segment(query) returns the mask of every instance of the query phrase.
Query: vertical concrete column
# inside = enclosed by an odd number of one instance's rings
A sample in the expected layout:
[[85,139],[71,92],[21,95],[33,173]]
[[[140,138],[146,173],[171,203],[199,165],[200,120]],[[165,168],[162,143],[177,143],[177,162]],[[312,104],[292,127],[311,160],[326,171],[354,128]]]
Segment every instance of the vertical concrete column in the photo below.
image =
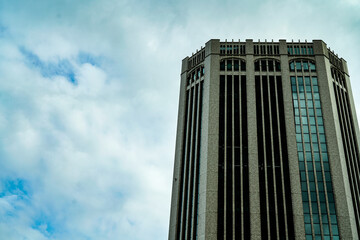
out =
[[279,124],[285,124],[286,128],[287,145],[288,151],[288,156],[290,176],[291,194],[295,235],[296,239],[305,239],[305,231],[304,218],[302,204],[301,188],[300,181],[299,166],[297,152],[296,136],[294,114],[292,100],[292,93],[290,77],[289,66],[289,59],[287,51],[287,44],[285,40],[279,40],[279,49],[281,65],[284,108],[285,122]]
[[220,41],[216,39],[206,43],[205,50],[205,60],[204,64],[205,68],[205,73],[203,103],[201,144],[200,171],[199,204],[198,239],[215,240],[217,239],[217,211],[218,169],[218,144],[219,128],[218,124],[219,114],[219,74],[220,68],[219,63],[220,45]]
[[174,163],[173,182],[171,202],[169,230],[169,240],[175,240],[176,238],[177,223],[177,215],[179,204],[178,205],[179,199],[179,187],[182,176],[180,176],[180,172],[181,164],[182,159],[181,159],[184,146],[183,147],[184,129],[184,124],[186,120],[185,117],[186,86],[188,65],[188,56],[182,62],[181,76],[180,89],[179,101],[178,116],[177,126],[175,159]]
[[352,117],[354,125],[354,129],[356,133],[356,140],[358,145],[360,142],[360,134],[358,121],[354,101],[351,85],[348,71],[347,62],[343,59],[341,59],[343,68],[345,73],[345,78],[347,89],[348,94],[349,98],[350,106],[352,114]]
[[246,86],[247,90],[248,128],[248,134],[249,138],[248,140],[249,168],[249,183],[250,205],[250,225],[251,239],[261,239],[261,225],[260,204],[259,181],[258,151],[257,140],[256,111],[256,105],[255,81],[254,66],[254,55],[253,40],[246,40],[245,50],[246,52]]
[[325,131],[328,150],[329,160],[333,187],[333,191],[335,196],[336,211],[340,236],[344,239],[357,239],[355,218],[353,208],[345,158],[341,133],[335,95],[331,73],[331,64],[328,58],[328,51],[325,43],[320,40],[314,40],[314,51],[316,62],[318,81],[323,114]]
[[[351,118],[352,118],[355,132],[355,144],[357,144],[360,150],[359,144],[360,142],[360,137],[359,126],[356,111],[350,80],[348,72],[347,62],[343,59],[342,60],[341,58],[343,67],[345,74],[345,80],[347,88],[347,93],[348,93],[351,115],[352,113]],[[360,236],[360,233],[357,232],[356,223],[353,221],[356,221],[355,218],[354,214],[351,210],[350,214],[351,220],[352,235],[355,236]],[[350,194],[349,189],[350,187],[346,186],[346,194]],[[347,179],[345,185],[349,185],[349,184]],[[344,172],[344,170],[343,169],[343,174],[348,174]],[[348,207],[351,207],[350,203]]]

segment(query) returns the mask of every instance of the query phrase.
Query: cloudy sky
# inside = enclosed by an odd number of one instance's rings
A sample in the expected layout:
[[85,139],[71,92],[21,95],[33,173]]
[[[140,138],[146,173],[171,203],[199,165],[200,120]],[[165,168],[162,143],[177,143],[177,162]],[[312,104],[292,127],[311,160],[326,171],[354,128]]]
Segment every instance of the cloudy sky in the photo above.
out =
[[[65,239],[83,240],[94,239],[158,240],[167,238],[178,100],[181,60],[204,45],[210,38],[269,40],[274,39],[303,40],[322,39],[348,62],[353,89],[356,95],[360,86],[360,0],[314,0],[290,1],[279,0],[225,1],[125,0],[0,0],[0,238],[9,240],[28,239],[32,240]],[[360,113],[360,94],[355,96],[355,100]]]

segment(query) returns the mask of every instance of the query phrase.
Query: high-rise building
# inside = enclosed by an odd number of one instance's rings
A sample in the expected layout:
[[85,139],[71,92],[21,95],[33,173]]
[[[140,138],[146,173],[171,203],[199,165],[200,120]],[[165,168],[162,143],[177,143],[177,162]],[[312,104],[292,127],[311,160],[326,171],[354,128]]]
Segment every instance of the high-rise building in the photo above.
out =
[[333,53],[321,39],[310,42],[287,42],[283,40],[276,42],[230,41],[209,40],[206,45],[190,57],[186,57],[182,62],[180,95],[169,235],[170,240],[197,239],[216,240],[249,239],[358,239],[360,232],[360,190],[359,131],[346,61]]

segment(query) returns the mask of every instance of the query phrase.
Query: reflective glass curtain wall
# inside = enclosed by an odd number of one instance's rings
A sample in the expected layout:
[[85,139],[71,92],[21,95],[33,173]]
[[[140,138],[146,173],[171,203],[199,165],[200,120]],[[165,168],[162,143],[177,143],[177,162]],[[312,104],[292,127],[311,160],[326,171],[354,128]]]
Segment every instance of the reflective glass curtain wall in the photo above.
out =
[[[290,67],[294,72],[291,77],[291,81],[296,132],[296,136],[302,194],[306,239],[339,239],[339,237],[332,182],[324,127],[319,89],[317,77],[315,71],[310,72],[307,67],[308,60],[297,60],[295,63],[296,68],[293,70],[294,62],[290,62]],[[315,70],[315,64],[310,62],[314,70]]]

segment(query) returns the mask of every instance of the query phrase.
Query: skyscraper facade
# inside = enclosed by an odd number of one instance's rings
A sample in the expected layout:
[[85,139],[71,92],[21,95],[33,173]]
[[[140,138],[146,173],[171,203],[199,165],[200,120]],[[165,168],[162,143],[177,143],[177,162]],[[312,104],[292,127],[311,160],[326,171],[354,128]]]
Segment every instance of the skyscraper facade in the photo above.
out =
[[215,39],[207,42],[206,46],[182,61],[180,95],[169,234],[170,240],[195,239],[217,240],[249,239],[358,239],[360,232],[360,191],[359,130],[346,61],[331,51],[323,41],[317,40],[310,42],[267,42],[241,41],[221,42]]

